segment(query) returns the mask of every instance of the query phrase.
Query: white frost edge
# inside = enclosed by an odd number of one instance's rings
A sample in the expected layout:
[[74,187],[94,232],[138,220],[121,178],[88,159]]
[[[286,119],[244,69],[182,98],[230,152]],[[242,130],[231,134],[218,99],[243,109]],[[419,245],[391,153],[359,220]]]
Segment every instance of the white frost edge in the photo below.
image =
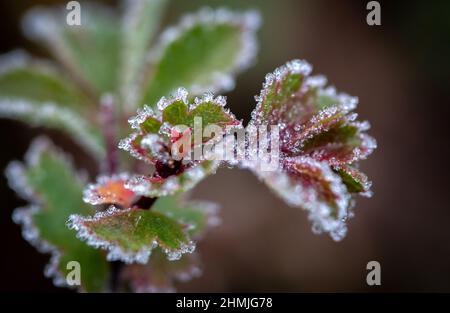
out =
[[[25,168],[21,162],[17,161],[12,161],[5,170],[10,188],[14,190],[19,196],[31,202],[29,206],[16,208],[13,213],[12,218],[15,223],[22,226],[22,237],[39,252],[51,255],[49,263],[45,266],[44,273],[45,277],[51,278],[54,285],[61,287],[76,288],[73,286],[68,285],[64,276],[58,269],[59,262],[61,257],[61,252],[54,246],[40,237],[39,229],[35,226],[32,219],[33,215],[39,213],[42,208],[38,198],[34,193],[31,187],[26,181]],[[25,156],[25,162],[27,166],[32,167],[37,165],[42,152],[52,149],[66,164],[70,168],[74,170],[73,164],[69,156],[54,146],[48,138],[42,136],[35,139],[31,144]],[[78,178],[84,181],[84,175],[77,174]]]
[[338,175],[334,173],[326,163],[317,161],[309,157],[299,157],[291,159],[296,161],[306,163],[321,170],[326,180],[329,182],[334,194],[341,196],[337,201],[337,218],[332,218],[330,207],[318,199],[314,188],[308,188],[306,191],[302,186],[291,179],[288,174],[281,170],[277,171],[260,171],[254,162],[242,163],[243,167],[252,170],[260,180],[264,182],[280,197],[290,206],[302,208],[309,212],[309,220],[313,223],[312,228],[314,233],[328,232],[334,241],[341,241],[345,236],[347,232],[346,220],[351,217],[351,213],[349,212],[351,197],[341,179]]
[[[133,263],[146,264],[149,260],[152,250],[159,246],[157,239],[147,245],[142,247],[136,252],[127,251],[118,245],[112,243],[98,236],[89,229],[84,223],[87,222],[97,222],[104,218],[110,217],[119,213],[123,214],[134,210],[130,208],[123,210],[111,205],[108,210],[98,212],[92,217],[85,217],[74,214],[70,216],[67,225],[70,229],[74,229],[77,233],[77,238],[78,238],[86,242],[86,244],[95,248],[100,248],[108,251],[107,258],[108,261],[115,261],[119,260],[129,264]],[[167,249],[161,246],[160,246],[169,260],[178,260],[184,253],[192,253],[195,249],[195,243],[191,241],[187,244],[182,244],[179,250],[175,250]]]
[[324,75],[309,76],[311,73],[313,68],[311,64],[304,60],[295,59],[277,68],[272,72],[267,74],[260,93],[258,96],[254,96],[257,102],[256,106],[251,115],[252,119],[252,123],[260,124],[262,123],[261,118],[259,115],[263,102],[266,98],[270,88],[273,84],[279,83],[286,75],[293,74],[299,74],[305,76],[305,81],[300,87],[299,91],[301,90],[304,92],[311,88],[318,88],[318,95],[328,96],[336,99],[337,101],[336,105],[339,105],[344,111],[349,112],[357,108],[358,98],[349,95],[345,93],[338,93],[333,85],[326,88],[327,80]]
[[35,69],[43,74],[56,76],[57,75],[64,76],[57,67],[55,63],[50,60],[33,57],[25,51],[21,49],[17,49],[0,55],[0,75],[5,75],[12,71],[19,69]]
[[234,76],[251,66],[255,61],[256,55],[258,51],[258,43],[256,37],[256,32],[259,28],[261,23],[261,17],[258,11],[249,11],[242,13],[237,13],[224,8],[215,9],[203,8],[197,12],[183,16],[178,25],[167,28],[161,35],[156,45],[150,51],[148,55],[148,63],[153,64],[157,64],[162,58],[167,47],[177,40],[186,32],[198,25],[205,24],[213,25],[226,24],[238,27],[241,31],[241,43],[242,47],[234,63],[227,72],[222,72],[218,71],[213,74],[213,83],[206,85],[193,85],[188,88],[193,94],[200,94],[206,91],[215,92],[224,91],[228,91],[234,88]]
[[0,98],[0,117],[20,120],[22,118],[29,120],[36,126],[43,126],[52,128],[52,122],[48,122],[52,120],[59,124],[63,125],[63,129],[82,147],[86,148],[90,153],[98,159],[101,159],[105,152],[96,140],[95,141],[90,133],[86,131],[89,127],[84,119],[80,118],[77,114],[72,111],[65,108],[62,108],[51,102],[46,102],[38,103],[21,99],[7,98]]

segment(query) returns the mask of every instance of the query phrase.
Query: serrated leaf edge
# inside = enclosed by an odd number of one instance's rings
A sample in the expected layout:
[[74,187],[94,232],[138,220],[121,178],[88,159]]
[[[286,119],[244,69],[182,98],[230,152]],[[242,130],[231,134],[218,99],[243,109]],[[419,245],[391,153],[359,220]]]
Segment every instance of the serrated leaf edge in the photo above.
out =
[[259,12],[255,11],[249,11],[242,13],[237,13],[225,8],[212,9],[207,7],[200,9],[197,13],[186,14],[177,25],[167,28],[161,35],[156,45],[149,51],[148,60],[149,65],[157,63],[163,57],[165,49],[172,43],[177,40],[187,31],[198,25],[205,24],[228,24],[236,26],[242,31],[241,36],[241,42],[242,48],[232,67],[230,73],[221,72],[217,71],[212,83],[206,86],[195,85],[189,86],[189,90],[196,95],[206,91],[217,92],[221,90],[226,91],[230,90],[234,88],[234,76],[240,72],[251,66],[255,59],[258,49],[258,43],[256,37],[256,33],[261,23],[261,18]]
[[[42,209],[38,199],[31,188],[26,181],[24,173],[25,169],[22,163],[18,161],[12,161],[5,170],[9,185],[18,195],[31,203],[30,205],[23,207],[16,208],[13,213],[12,218],[14,222],[22,227],[22,237],[40,253],[50,254],[50,260],[44,270],[44,275],[52,279],[53,285],[61,287],[75,288],[77,287],[68,285],[64,275],[57,269],[62,255],[58,248],[41,238],[39,230],[34,224],[32,219],[33,215],[39,213]],[[25,158],[26,165],[32,167],[37,165],[42,152],[51,149],[65,162],[68,167],[74,171],[73,164],[69,157],[52,144],[50,140],[42,136],[35,139],[26,153]],[[78,178],[82,181],[86,181],[86,175],[77,173]],[[82,290],[80,286],[78,290]]]
[[164,252],[169,260],[176,260],[181,258],[182,254],[191,253],[195,250],[195,243],[189,240],[188,244],[182,244],[179,249],[175,250],[168,249],[162,246],[158,243],[158,239],[153,240],[152,242],[135,252],[126,251],[121,247],[101,238],[93,233],[84,223],[87,222],[97,222],[104,218],[113,216],[119,213],[123,214],[132,211],[132,208],[124,209],[120,209],[114,206],[110,206],[108,210],[97,212],[93,217],[85,217],[75,214],[70,216],[67,222],[67,226],[77,232],[77,238],[78,238],[86,242],[86,244],[95,248],[100,248],[108,251],[107,256],[107,261],[122,261],[128,264],[134,263],[145,264],[148,262],[153,249],[159,246]]

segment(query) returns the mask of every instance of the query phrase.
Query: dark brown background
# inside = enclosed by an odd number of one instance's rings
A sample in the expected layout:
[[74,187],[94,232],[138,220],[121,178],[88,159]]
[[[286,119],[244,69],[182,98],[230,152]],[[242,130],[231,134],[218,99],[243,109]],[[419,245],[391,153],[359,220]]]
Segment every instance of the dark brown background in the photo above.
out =
[[[360,97],[359,116],[372,122],[372,133],[378,139],[379,149],[361,166],[373,179],[375,195],[372,199],[358,199],[355,218],[349,222],[349,235],[340,243],[334,243],[327,235],[313,236],[305,212],[287,206],[246,171],[225,169],[201,183],[192,194],[196,197],[218,201],[222,206],[223,225],[212,231],[200,245],[205,267],[203,277],[179,286],[182,291],[450,291],[450,208],[449,204],[448,123],[450,96],[450,1],[382,1],[382,26],[369,27],[365,22],[367,1],[275,1],[255,0],[215,1],[180,1],[172,2],[164,23],[173,24],[184,10],[191,11],[205,4],[260,8],[264,16],[264,24],[260,33],[261,49],[257,64],[237,79],[237,89],[227,95],[231,108],[241,118],[248,119],[254,103],[253,96],[258,93],[265,74],[291,58],[304,58],[314,65],[316,73],[324,73],[338,89]],[[54,288],[49,280],[43,277],[42,270],[49,257],[39,254],[21,238],[19,227],[11,222],[11,212],[16,206],[24,205],[7,186],[3,175],[0,181],[1,207],[0,214],[1,253],[0,262],[0,291],[66,291]],[[19,18],[27,8],[37,3],[64,3],[64,1],[1,0],[0,4],[1,20],[0,49],[2,53],[17,47],[23,47],[41,55],[45,53],[20,35]],[[0,168],[4,168],[11,159],[21,159],[31,139],[42,132],[12,121],[0,120]],[[378,260],[382,267],[382,286],[370,287],[365,284],[366,265],[369,260]],[[47,131],[61,147],[75,151],[72,141]],[[77,152],[76,160],[79,165],[86,159]]]

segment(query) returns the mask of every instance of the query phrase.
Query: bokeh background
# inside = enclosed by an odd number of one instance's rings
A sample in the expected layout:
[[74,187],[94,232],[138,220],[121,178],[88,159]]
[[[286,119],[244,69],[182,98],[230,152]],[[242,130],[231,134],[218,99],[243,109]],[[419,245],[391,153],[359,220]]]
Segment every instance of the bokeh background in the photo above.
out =
[[[204,276],[186,284],[179,284],[179,290],[194,292],[246,291],[307,292],[382,291],[450,291],[450,249],[449,160],[450,66],[450,1],[381,1],[382,26],[366,25],[366,1],[308,0],[303,1],[247,0],[178,0],[171,3],[163,24],[174,24],[183,12],[195,10],[203,5],[258,9],[263,13],[264,23],[259,35],[261,45],[257,64],[237,78],[237,89],[227,94],[229,105],[239,118],[248,120],[265,74],[290,59],[303,58],[314,64],[314,73],[324,73],[338,89],[360,97],[358,112],[361,118],[370,120],[372,127],[371,134],[377,138],[379,147],[369,160],[362,162],[362,169],[373,179],[375,195],[371,199],[357,198],[356,215],[349,223],[349,235],[341,242],[335,243],[326,235],[313,235],[305,211],[289,207],[276,197],[248,171],[223,169],[198,185],[192,194],[194,198],[213,200],[221,204],[223,224],[209,234],[199,247],[204,265]],[[0,177],[1,208],[0,213],[1,254],[0,261],[0,291],[37,291],[70,292],[52,286],[52,282],[41,274],[49,256],[40,254],[22,239],[19,227],[10,220],[14,208],[25,204],[7,187],[5,177]],[[31,140],[39,133],[45,132],[65,149],[75,152],[77,165],[84,165],[87,159],[70,140],[56,133],[32,128],[17,122],[0,119],[0,169],[4,168],[11,159],[21,159]],[[34,0],[4,1],[0,2],[0,53],[22,47],[42,57],[47,53],[26,40],[20,33],[20,16],[30,7],[37,4],[60,4],[66,1]],[[382,286],[372,287],[366,285],[366,263],[371,260],[380,261],[382,270]],[[118,1],[103,1],[115,6]]]

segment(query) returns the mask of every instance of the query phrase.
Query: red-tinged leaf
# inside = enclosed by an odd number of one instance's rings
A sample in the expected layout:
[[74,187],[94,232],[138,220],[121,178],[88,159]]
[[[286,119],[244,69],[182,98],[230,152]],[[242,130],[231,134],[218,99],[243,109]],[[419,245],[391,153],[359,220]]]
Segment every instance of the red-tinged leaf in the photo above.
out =
[[129,178],[129,175],[124,173],[124,174],[109,176],[99,176],[95,184],[90,184],[84,191],[83,196],[83,200],[87,203],[95,205],[104,204],[114,204],[119,205],[126,208],[131,206],[136,199],[136,194],[132,191],[126,188],[125,189],[125,184]]
[[168,261],[160,250],[156,249],[147,265],[134,264],[125,266],[122,271],[120,277],[122,283],[126,286],[125,291],[130,291],[139,293],[160,292],[175,292],[175,288],[174,284],[176,281],[185,282],[201,275],[200,263],[199,256],[195,253],[183,255],[181,259],[174,261]]
[[313,224],[313,229],[317,232],[329,232],[333,239],[340,240],[345,236],[346,230],[345,220],[351,215],[349,211],[350,205],[350,196],[340,177],[332,171],[330,167],[324,162],[320,162],[308,157],[296,157],[294,158],[286,158],[283,162],[282,167],[276,171],[260,171],[254,168],[253,169],[260,179],[266,183],[277,194],[289,204],[295,206],[301,207],[309,211],[309,217]]
[[336,241],[344,236],[346,228],[344,220],[348,217],[351,198],[347,191],[363,193],[367,190],[367,178],[346,166],[366,158],[376,147],[376,141],[365,133],[369,128],[368,122],[356,122],[357,115],[350,112],[356,108],[358,99],[338,92],[332,87],[325,87],[326,79],[322,76],[309,76],[312,68],[306,61],[294,60],[278,68],[267,76],[260,95],[256,98],[258,102],[252,114],[251,126],[262,127],[276,124],[279,128],[279,168],[271,171],[263,170],[273,168],[273,166],[264,166],[268,163],[265,159],[243,161],[241,165],[251,169],[280,196],[289,204],[308,209],[316,230],[329,232]]
[[[204,177],[214,172],[222,162],[212,160],[201,153],[197,156],[193,150],[203,152],[205,145],[217,145],[222,142],[229,133],[237,128],[242,128],[241,122],[236,119],[234,115],[224,108],[226,101],[224,97],[215,97],[211,94],[206,94],[201,98],[197,98],[191,103],[188,99],[188,92],[181,87],[177,93],[167,99],[163,97],[158,103],[157,108],[153,109],[146,106],[134,117],[129,120],[130,126],[136,131],[120,142],[118,146],[137,158],[153,165],[156,171],[150,176],[138,176],[129,181],[126,186],[138,194],[153,197],[168,195],[191,188]],[[212,138],[202,136],[204,127],[214,124],[217,130]],[[199,133],[201,137],[198,141],[195,138]],[[181,145],[182,151],[178,150]]]

